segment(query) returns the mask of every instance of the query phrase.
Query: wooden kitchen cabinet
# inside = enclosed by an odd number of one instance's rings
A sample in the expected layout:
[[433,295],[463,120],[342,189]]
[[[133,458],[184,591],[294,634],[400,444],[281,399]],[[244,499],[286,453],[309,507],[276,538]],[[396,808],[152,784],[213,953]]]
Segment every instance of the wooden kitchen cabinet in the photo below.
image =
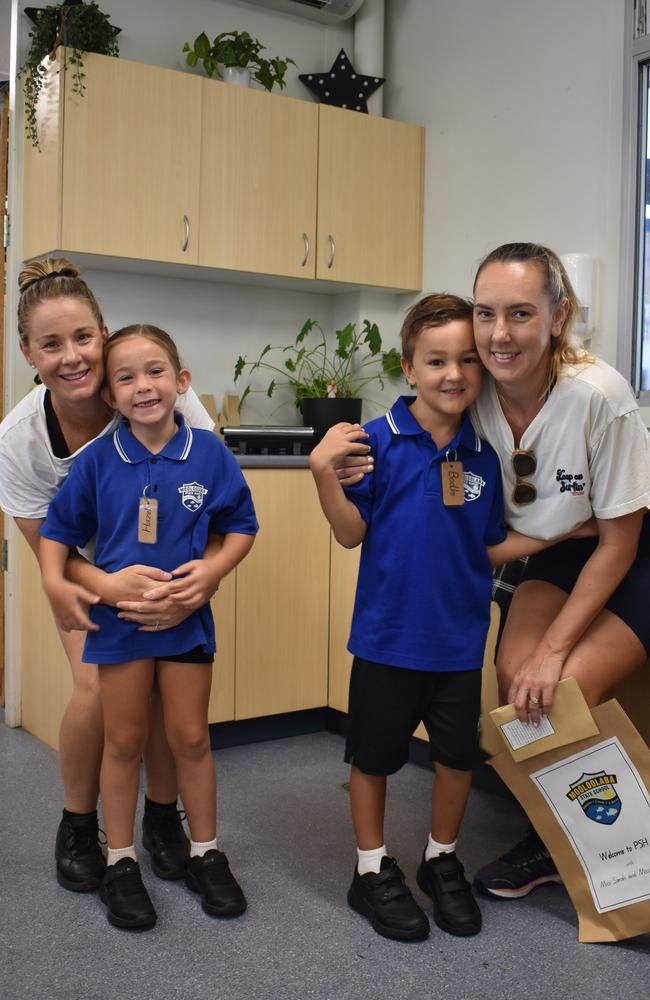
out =
[[321,279],[417,291],[422,288],[422,249],[424,128],[323,105],[320,109],[319,142],[318,249],[316,277]]
[[251,552],[236,570],[236,682],[235,719],[241,719],[325,706],[327,702],[330,531],[321,511],[312,477],[308,469],[259,469],[244,471],[252,493],[261,530]]
[[198,235],[202,80],[191,75],[116,58],[90,54],[84,56],[85,92],[82,98],[72,93],[72,67],[65,74],[57,72],[59,61],[52,67],[37,110],[42,152],[36,151],[26,139],[25,154],[23,257],[27,258],[56,249],[119,257],[192,264],[198,262]]
[[51,67],[37,110],[42,152],[25,143],[23,258],[58,250],[130,259],[191,264],[218,269],[413,291],[421,289],[424,130],[419,127],[270,93],[230,86],[194,75],[90,53],[85,58],[86,87],[84,97],[72,94],[72,71],[58,73],[60,59]]
[[361,546],[349,550],[337,543],[332,534],[331,545],[330,576],[329,667],[328,706],[347,714],[349,680],[352,662],[352,656],[347,650],[356,586]]
[[202,162],[201,171],[201,228],[199,238],[199,263],[206,266],[297,277],[315,278],[318,133],[318,106],[303,101],[205,80],[203,86]]

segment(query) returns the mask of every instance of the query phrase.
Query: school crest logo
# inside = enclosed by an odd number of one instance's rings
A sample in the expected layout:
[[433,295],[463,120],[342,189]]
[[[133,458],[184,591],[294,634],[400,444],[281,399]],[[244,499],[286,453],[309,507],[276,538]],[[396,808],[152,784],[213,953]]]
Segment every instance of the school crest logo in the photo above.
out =
[[480,475],[467,471],[464,474],[464,499],[467,501],[471,501],[475,500],[480,496],[482,489],[486,484]]
[[616,775],[608,774],[604,771],[590,774],[583,773],[579,779],[570,785],[570,791],[566,793],[569,800],[578,802],[587,817],[594,822],[605,825],[612,825],[619,816],[622,806],[621,801],[614,787],[617,782]]
[[207,494],[208,490],[200,484],[193,482],[189,484],[184,484],[177,489],[181,496],[181,501],[184,507],[192,512],[196,511],[203,505],[203,497]]

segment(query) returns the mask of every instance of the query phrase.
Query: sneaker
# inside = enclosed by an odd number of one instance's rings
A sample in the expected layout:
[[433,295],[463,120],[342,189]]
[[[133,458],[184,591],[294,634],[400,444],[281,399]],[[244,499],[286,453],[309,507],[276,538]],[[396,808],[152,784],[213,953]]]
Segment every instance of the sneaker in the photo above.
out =
[[562,880],[548,851],[534,829],[530,827],[525,838],[512,849],[497,860],[483,867],[476,875],[473,883],[476,890],[483,895],[506,899],[524,897],[538,886],[546,884],[562,884]]
[[107,919],[113,926],[123,929],[146,929],[154,926],[157,918],[152,902],[142,881],[139,863],[130,858],[123,858],[115,864],[107,867],[100,889],[100,897],[107,907]]
[[201,895],[202,907],[205,912],[211,915],[228,917],[239,915],[245,911],[247,904],[243,893],[232,873],[225,853],[215,849],[207,851],[203,856],[195,856],[189,860],[185,876],[187,887]]
[[347,897],[350,907],[368,919],[377,933],[389,938],[399,940],[419,940],[428,937],[430,929],[428,919],[423,911],[417,904],[405,882],[405,878],[395,859],[384,856],[381,862],[381,869],[379,873],[367,873],[360,876],[356,865],[352,882]]
[[81,815],[68,813],[65,809],[57,831],[55,849],[56,873],[58,883],[67,890],[80,892],[93,891],[100,886],[106,865],[104,856],[98,841],[99,831],[96,812]]
[[464,875],[464,867],[453,851],[428,860],[423,857],[417,872],[417,881],[420,889],[432,898],[434,920],[437,926],[448,933],[458,936],[470,936],[479,933],[482,924],[481,913],[472,893],[471,887]]
[[151,864],[153,872],[162,879],[180,879],[185,877],[186,869],[190,854],[190,843],[185,832],[182,821],[184,815],[175,806],[166,808],[156,807],[152,809],[145,808],[142,825],[142,842],[144,847],[151,855]]

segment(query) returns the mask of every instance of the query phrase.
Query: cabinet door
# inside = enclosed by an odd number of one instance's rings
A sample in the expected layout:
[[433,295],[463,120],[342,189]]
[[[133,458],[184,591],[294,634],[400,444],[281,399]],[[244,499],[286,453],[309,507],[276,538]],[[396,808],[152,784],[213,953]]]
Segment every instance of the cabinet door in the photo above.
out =
[[211,694],[208,712],[209,723],[232,721],[235,716],[235,600],[236,588],[236,572],[232,571],[221,583],[218,592],[211,602],[211,607],[215,623],[217,650],[214,664]]
[[260,525],[260,533],[251,552],[237,569],[236,624],[236,718],[241,719],[325,706],[327,702],[327,675],[329,603],[328,596],[330,529],[320,509],[311,474],[307,469],[247,470],[245,475],[251,489]]
[[86,78],[83,98],[72,94],[72,67],[68,68],[65,80],[62,217],[62,246],[66,250],[171,262],[196,263],[198,258],[198,203],[202,80],[191,75],[90,53],[84,56]]
[[329,676],[328,705],[344,713],[348,712],[348,698],[349,680],[353,656],[347,651],[357,580],[361,547],[347,549],[339,545],[332,536],[331,547],[330,605],[329,640]]
[[420,127],[327,106],[320,106],[317,278],[406,290],[420,290],[422,281],[422,233],[424,130]]
[[280,275],[313,278],[315,274],[315,253],[318,107],[307,102],[206,80],[204,84],[201,180],[201,222],[199,263],[208,266]]

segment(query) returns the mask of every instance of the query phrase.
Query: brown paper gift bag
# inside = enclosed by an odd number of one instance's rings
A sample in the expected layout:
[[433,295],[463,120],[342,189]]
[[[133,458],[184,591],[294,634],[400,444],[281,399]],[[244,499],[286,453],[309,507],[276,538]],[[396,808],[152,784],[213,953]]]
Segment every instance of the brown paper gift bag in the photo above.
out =
[[650,932],[650,751],[616,700],[608,701],[591,711],[601,733],[516,763],[507,749],[489,761],[519,801],[553,857],[578,915],[578,937],[581,942],[617,941]]

